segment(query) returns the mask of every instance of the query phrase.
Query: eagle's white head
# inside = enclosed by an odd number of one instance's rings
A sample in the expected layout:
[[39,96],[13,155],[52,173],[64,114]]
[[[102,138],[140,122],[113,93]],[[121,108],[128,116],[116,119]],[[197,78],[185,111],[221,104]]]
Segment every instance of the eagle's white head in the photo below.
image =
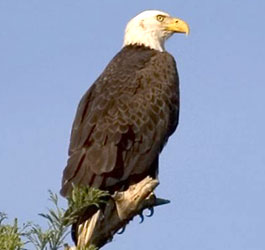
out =
[[156,10],[149,10],[142,12],[129,21],[126,27],[125,31],[124,42],[123,46],[132,45],[143,45],[152,49],[160,51],[164,51],[164,44],[167,39],[174,33],[189,33],[189,27],[187,23],[180,19],[171,17],[168,13]]

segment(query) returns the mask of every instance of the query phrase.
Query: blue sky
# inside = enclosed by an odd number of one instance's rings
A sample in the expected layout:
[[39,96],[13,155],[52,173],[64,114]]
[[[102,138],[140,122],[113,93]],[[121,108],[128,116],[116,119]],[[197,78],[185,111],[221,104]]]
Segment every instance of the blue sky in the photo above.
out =
[[226,0],[222,1],[175,1],[169,0],[147,1],[92,1],[48,0],[44,1],[22,0],[1,0],[0,5],[0,166],[1,173],[0,190],[0,210],[8,213],[10,218],[18,217],[21,222],[32,220],[44,225],[38,214],[50,206],[47,189],[59,192],[62,172],[66,162],[70,131],[76,108],[81,96],[102,71],[108,62],[121,48],[124,28],[128,20],[144,9],[161,9],[190,23],[191,36],[175,35],[167,42],[166,48],[177,60],[181,84],[181,109],[180,124],[177,131],[170,139],[160,158],[160,185],[157,190],[157,195],[172,200],[169,205],[156,209],[153,218],[147,218],[143,224],[139,224],[139,217],[130,223],[123,235],[115,237],[113,242],[103,249],[109,250],[120,249],[132,250],[136,249],[227,250],[265,250],[265,150],[264,118],[265,98],[264,64],[265,52],[264,12],[265,2],[259,1]]

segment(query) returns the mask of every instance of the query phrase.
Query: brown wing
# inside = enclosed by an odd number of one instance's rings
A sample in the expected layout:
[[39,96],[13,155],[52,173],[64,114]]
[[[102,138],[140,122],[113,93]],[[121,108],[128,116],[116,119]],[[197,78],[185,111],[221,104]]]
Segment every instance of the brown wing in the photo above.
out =
[[174,60],[168,53],[162,53],[142,47],[134,47],[130,46],[124,48],[110,63],[103,73],[82,98],[78,108],[72,130],[68,162],[63,174],[61,195],[67,196],[72,187],[72,183],[78,185],[82,184],[109,190],[114,187],[121,188],[121,184],[131,181],[138,176],[145,176],[158,167],[157,160],[159,154],[171,133],[175,130],[178,119],[178,105],[179,101],[178,90],[178,78]]

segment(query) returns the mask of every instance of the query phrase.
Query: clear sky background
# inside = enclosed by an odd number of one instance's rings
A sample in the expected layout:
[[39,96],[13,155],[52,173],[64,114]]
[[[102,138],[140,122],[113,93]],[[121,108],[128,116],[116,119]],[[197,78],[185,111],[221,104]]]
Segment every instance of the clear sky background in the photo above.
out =
[[147,0],[143,1],[105,0],[98,1],[50,0],[41,1],[25,0],[0,0],[0,209],[11,218],[18,217],[21,222],[32,220],[45,226],[44,221],[37,215],[51,205],[48,201],[48,188],[59,193],[62,172],[66,162],[70,131],[79,100],[110,60],[121,48],[125,26],[129,19],[145,9],[161,9],[190,23],[191,36],[175,35],[167,42],[166,48],[176,58],[181,82],[181,106],[180,125],[162,153],[160,164],[160,185],[157,191],[158,196],[172,200],[169,205],[157,208],[152,218],[147,218],[142,225],[139,218],[130,223],[124,234],[115,236],[113,242],[105,246],[106,250],[164,249],[197,250],[264,250],[265,246],[265,89],[265,1],[236,0],[208,1]]

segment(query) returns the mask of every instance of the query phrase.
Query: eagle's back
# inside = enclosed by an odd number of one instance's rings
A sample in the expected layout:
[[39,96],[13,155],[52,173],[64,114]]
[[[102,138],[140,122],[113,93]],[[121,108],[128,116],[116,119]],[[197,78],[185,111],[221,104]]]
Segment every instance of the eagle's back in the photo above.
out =
[[126,46],[115,56],[103,72],[83,97],[80,102],[72,129],[68,162],[63,174],[61,194],[66,196],[72,188],[72,182],[76,185],[88,185],[99,188],[114,191],[148,175],[155,175],[158,167],[158,156],[168,138],[174,131],[178,123],[179,103],[179,81],[174,58],[166,52],[161,52],[141,46]]

